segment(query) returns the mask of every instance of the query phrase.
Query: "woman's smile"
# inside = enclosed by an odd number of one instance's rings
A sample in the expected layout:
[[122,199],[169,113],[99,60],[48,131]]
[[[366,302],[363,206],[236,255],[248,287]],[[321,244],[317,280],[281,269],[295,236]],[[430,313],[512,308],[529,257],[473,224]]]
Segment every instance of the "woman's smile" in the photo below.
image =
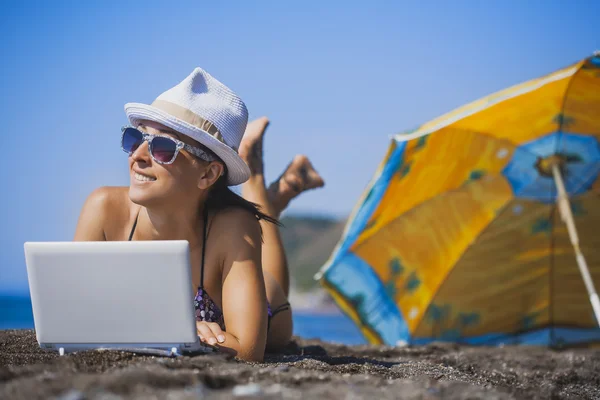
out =
[[136,182],[151,182],[156,181],[156,178],[139,173],[135,171],[133,171],[133,176]]

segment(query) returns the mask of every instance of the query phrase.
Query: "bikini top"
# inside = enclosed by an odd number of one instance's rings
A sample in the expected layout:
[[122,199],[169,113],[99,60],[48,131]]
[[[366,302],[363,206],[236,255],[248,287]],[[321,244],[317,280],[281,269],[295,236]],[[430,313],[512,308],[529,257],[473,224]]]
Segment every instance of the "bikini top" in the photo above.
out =
[[[222,311],[210,297],[204,288],[204,276],[205,254],[207,234],[208,216],[208,211],[205,209],[203,213],[203,242],[201,264],[200,284],[194,297],[194,301],[195,317],[197,321],[216,322],[224,332],[226,330]],[[136,228],[139,215],[139,210],[138,214],[131,230],[129,237],[129,241],[131,241]],[[269,325],[272,314],[270,305],[267,301]]]

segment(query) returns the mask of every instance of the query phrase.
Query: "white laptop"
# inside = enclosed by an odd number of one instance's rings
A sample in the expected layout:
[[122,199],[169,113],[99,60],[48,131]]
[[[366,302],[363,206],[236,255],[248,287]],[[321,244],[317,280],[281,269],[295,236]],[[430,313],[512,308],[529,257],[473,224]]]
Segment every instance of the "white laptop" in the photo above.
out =
[[188,241],[132,241],[128,242],[25,242],[24,247],[37,341],[42,348],[58,350],[61,354],[76,351],[94,349],[115,349],[154,354],[174,355],[192,352],[212,352],[212,348],[200,342],[196,332]]

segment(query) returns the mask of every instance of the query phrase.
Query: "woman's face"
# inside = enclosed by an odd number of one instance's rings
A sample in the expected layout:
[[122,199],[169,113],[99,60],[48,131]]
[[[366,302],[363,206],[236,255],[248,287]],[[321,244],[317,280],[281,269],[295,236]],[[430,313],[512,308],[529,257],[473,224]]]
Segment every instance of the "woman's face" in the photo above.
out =
[[[161,164],[154,161],[150,155],[148,142],[144,141],[129,157],[129,164],[130,180],[129,197],[133,202],[144,206],[169,205],[181,205],[183,201],[197,201],[202,189],[206,189],[206,178],[210,179],[222,166],[217,162],[208,163],[199,159],[182,149],[172,164]],[[196,141],[188,137],[158,123],[150,121],[144,121],[138,126],[139,130],[151,134],[169,136],[193,146],[200,147]]]

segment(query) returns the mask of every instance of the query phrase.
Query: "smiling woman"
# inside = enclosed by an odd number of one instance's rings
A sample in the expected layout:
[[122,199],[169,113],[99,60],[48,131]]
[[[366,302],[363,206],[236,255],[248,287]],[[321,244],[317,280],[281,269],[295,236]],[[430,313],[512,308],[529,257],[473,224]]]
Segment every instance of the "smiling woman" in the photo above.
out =
[[[104,187],[95,190],[85,202],[76,229],[75,240],[185,240],[189,241],[193,283],[195,292],[194,303],[198,334],[202,341],[245,360],[263,360],[265,350],[276,351],[289,342],[292,332],[292,315],[288,301],[289,279],[287,264],[279,232],[277,218],[292,199],[303,191],[323,186],[323,181],[305,156],[296,156],[281,176],[267,188],[263,177],[262,142],[268,121],[263,117],[247,125],[247,107],[236,94],[202,69],[196,68],[186,79],[161,95],[150,105],[130,103],[124,107],[131,125],[122,129],[121,146],[129,156],[130,185],[126,187]],[[242,198],[230,190],[229,186],[242,184]],[[147,295],[139,286],[139,296]]]

